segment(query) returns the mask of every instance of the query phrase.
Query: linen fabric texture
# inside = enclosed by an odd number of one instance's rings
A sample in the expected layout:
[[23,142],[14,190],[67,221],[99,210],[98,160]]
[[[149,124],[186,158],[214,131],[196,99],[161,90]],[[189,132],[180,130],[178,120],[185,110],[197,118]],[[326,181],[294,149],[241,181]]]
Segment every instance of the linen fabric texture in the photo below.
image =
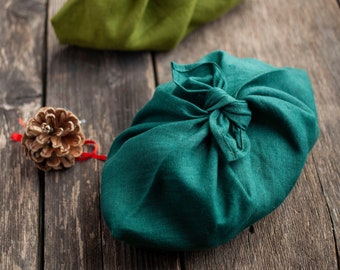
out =
[[62,43],[97,49],[128,50],[169,50],[173,48],[187,35],[199,26],[215,19],[228,11],[240,2],[239,0],[151,0],[68,0],[52,19],[51,21],[58,39]]
[[226,242],[279,206],[290,192],[297,180],[305,163],[307,155],[316,141],[319,133],[314,97],[307,72],[292,68],[277,68],[255,59],[238,59],[222,51],[214,51],[196,63],[187,65],[171,64],[173,81],[158,86],[152,98],[136,115],[131,125],[114,140],[103,170],[101,190],[101,204],[103,216],[114,237],[134,245],[169,250],[189,250],[213,247]]

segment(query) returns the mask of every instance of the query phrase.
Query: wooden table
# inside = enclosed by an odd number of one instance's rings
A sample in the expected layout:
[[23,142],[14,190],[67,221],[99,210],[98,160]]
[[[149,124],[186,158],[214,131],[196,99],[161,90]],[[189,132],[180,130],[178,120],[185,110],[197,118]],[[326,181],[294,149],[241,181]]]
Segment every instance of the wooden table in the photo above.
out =
[[[0,167],[1,171],[0,194],[0,269],[218,269],[338,269],[340,248],[340,162],[340,9],[338,0],[246,0],[231,12],[214,22],[201,27],[184,40],[177,48],[169,52],[130,52],[97,51],[59,45],[50,23],[52,17],[66,0],[0,0]],[[99,201],[102,161],[89,160],[65,171],[43,173],[38,171],[26,157],[19,143],[10,142],[10,133],[23,131],[17,120],[19,116],[26,120],[44,105],[67,108],[86,121],[83,126],[87,137],[97,141],[100,146],[99,153],[107,153],[115,136],[128,127],[136,111],[151,98],[156,85],[171,80],[169,61],[181,63],[194,62],[207,53],[220,48],[238,57],[254,57],[277,66],[291,66],[306,69],[311,77],[318,109],[321,135],[312,151],[297,184],[287,199],[279,208],[228,243],[217,248],[194,252],[167,252],[139,249],[115,240],[111,237],[101,217]]]

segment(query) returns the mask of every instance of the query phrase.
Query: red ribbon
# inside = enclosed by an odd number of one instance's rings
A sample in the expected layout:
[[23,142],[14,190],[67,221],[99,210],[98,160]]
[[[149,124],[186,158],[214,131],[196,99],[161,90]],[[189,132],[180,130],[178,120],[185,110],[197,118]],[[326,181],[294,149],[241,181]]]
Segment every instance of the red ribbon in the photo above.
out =
[[93,145],[93,149],[92,152],[83,152],[80,157],[76,158],[77,161],[84,161],[92,158],[104,161],[106,161],[107,157],[104,155],[99,155],[97,154],[98,146],[96,142],[92,140],[85,140],[84,145]]
[[11,137],[12,140],[16,142],[21,142],[23,136],[22,134],[13,132],[10,137]]

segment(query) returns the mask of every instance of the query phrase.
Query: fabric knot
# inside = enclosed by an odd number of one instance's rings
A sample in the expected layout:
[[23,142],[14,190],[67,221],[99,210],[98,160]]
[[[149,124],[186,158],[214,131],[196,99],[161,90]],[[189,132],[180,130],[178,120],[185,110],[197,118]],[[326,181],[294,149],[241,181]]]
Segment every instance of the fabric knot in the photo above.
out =
[[228,93],[228,85],[223,73],[217,65],[213,63],[207,63],[188,65],[178,65],[172,62],[173,74],[173,79],[177,87],[172,94],[191,103],[204,110],[205,114],[202,117],[208,116],[209,128],[220,148],[228,161],[233,161],[243,157],[250,151],[250,142],[248,137],[246,131],[251,119],[251,112],[246,101],[242,100],[238,100]]
[[241,158],[249,152],[250,148],[250,141],[245,131],[251,120],[251,112],[246,101],[242,100],[237,100],[221,88],[213,87],[207,94],[205,105],[205,110],[210,113],[209,118],[209,124],[212,132],[217,142],[229,161],[233,161]]
[[242,100],[238,100],[234,98],[230,95],[224,90],[219,88],[213,87],[208,93],[205,104],[205,110],[209,112],[216,111],[214,110],[219,110],[230,120],[238,127],[243,130],[247,128],[250,122],[251,118],[251,112],[246,101]]

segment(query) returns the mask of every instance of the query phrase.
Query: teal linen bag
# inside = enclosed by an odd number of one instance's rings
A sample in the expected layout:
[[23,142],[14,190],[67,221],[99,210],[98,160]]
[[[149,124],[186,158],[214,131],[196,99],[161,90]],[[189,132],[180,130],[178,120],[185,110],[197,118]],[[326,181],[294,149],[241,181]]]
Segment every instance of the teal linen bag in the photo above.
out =
[[114,237],[135,245],[170,250],[188,250],[212,247],[225,243],[246,228],[274,210],[284,201],[298,179],[307,157],[319,134],[316,111],[311,84],[305,71],[291,68],[277,68],[254,59],[238,59],[221,50],[209,54],[196,63],[187,65],[171,64],[173,81],[158,86],[152,98],[136,115],[131,126],[121,133],[113,143],[102,173],[101,204],[104,219]]

